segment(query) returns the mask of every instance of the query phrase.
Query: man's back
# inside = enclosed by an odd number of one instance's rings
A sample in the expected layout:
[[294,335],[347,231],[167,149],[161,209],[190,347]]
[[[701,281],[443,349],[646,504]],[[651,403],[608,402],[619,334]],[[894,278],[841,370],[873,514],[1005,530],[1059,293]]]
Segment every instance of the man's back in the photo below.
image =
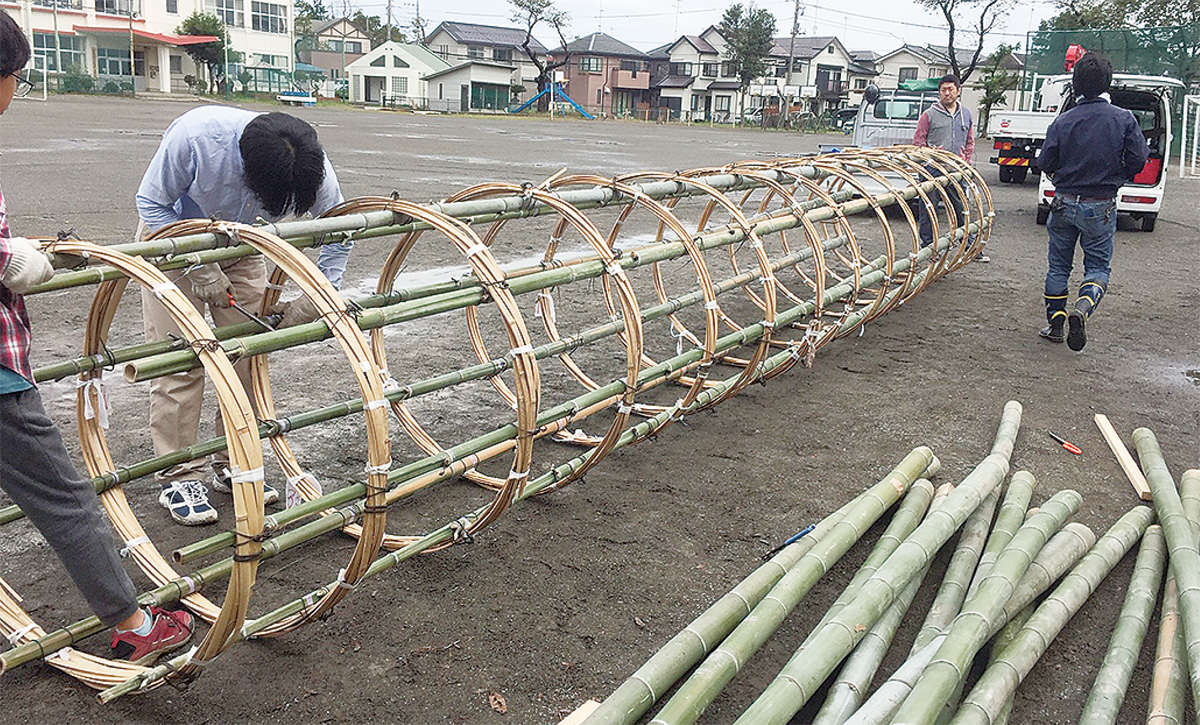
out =
[[1127,110],[1114,106],[1103,98],[1083,99],[1078,105],[1064,113],[1051,124],[1037,162],[1041,169],[1051,173],[1056,189],[1063,193],[1094,197],[1114,197],[1118,189],[1142,169],[1149,155],[1149,148],[1134,115]]

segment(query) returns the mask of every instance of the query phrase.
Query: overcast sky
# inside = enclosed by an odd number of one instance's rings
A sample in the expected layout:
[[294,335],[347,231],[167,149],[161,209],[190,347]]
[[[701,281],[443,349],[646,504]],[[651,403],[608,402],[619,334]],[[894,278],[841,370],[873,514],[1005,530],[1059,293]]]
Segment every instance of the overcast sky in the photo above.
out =
[[[683,34],[698,34],[710,25],[717,24],[731,0],[555,0],[555,6],[571,15],[567,41],[599,30],[643,51],[668,43]],[[800,30],[802,35],[837,35],[851,50],[868,49],[885,52],[905,42],[916,44],[946,43],[946,33],[941,19],[910,0],[820,0],[816,2],[801,2]],[[393,0],[392,11],[395,24],[407,28],[418,9],[431,30],[442,20],[511,26],[512,6],[505,0]],[[1016,0],[1016,5],[1004,20],[1005,26],[989,45],[1003,41],[1024,44],[1026,31],[1035,30],[1039,21],[1055,14],[1054,0]],[[793,0],[758,0],[752,4],[775,15],[777,36],[789,35],[795,7]],[[386,0],[325,0],[335,14],[340,14],[346,3],[382,18],[386,15]],[[534,35],[550,49],[559,44],[552,30],[537,28]]]

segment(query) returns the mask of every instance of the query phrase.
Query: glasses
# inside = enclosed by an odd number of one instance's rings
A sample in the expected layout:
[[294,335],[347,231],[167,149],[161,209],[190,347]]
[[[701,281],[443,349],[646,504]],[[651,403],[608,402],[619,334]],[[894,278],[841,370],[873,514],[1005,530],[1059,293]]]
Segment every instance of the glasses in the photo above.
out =
[[34,83],[27,79],[19,75],[16,76],[17,82],[14,92],[14,97],[25,97],[34,89]]

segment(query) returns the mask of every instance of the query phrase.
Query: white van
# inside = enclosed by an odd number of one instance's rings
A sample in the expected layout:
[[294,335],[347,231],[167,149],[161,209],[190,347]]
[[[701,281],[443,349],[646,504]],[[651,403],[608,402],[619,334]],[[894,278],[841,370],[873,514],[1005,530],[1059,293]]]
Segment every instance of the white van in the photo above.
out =
[[[1171,140],[1171,94],[1183,90],[1183,84],[1174,78],[1115,74],[1110,92],[1112,104],[1130,110],[1137,119],[1150,146],[1150,157],[1142,171],[1138,173],[1130,183],[1120,188],[1117,195],[1117,213],[1127,214],[1139,221],[1143,231],[1153,231],[1165,192]],[[1046,174],[1041,174],[1037,223],[1043,225],[1047,222],[1055,187]],[[1059,114],[1076,106],[1075,97],[1069,97],[1060,107]]]

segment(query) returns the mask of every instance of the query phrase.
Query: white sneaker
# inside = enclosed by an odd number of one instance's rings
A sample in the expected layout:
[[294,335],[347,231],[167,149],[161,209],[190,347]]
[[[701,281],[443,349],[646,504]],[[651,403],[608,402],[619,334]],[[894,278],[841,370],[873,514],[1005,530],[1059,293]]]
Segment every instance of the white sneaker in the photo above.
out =
[[174,520],[182,525],[196,526],[214,523],[218,520],[218,511],[209,504],[206,487],[202,481],[194,479],[173,481],[160,492],[159,503],[168,510]]
[[[232,494],[232,474],[228,467],[223,466],[219,468],[214,467],[214,473],[212,484],[213,489],[219,492],[227,494]],[[264,500],[264,505],[270,505],[276,503],[279,499],[279,495],[278,491],[268,484],[263,482]]]

